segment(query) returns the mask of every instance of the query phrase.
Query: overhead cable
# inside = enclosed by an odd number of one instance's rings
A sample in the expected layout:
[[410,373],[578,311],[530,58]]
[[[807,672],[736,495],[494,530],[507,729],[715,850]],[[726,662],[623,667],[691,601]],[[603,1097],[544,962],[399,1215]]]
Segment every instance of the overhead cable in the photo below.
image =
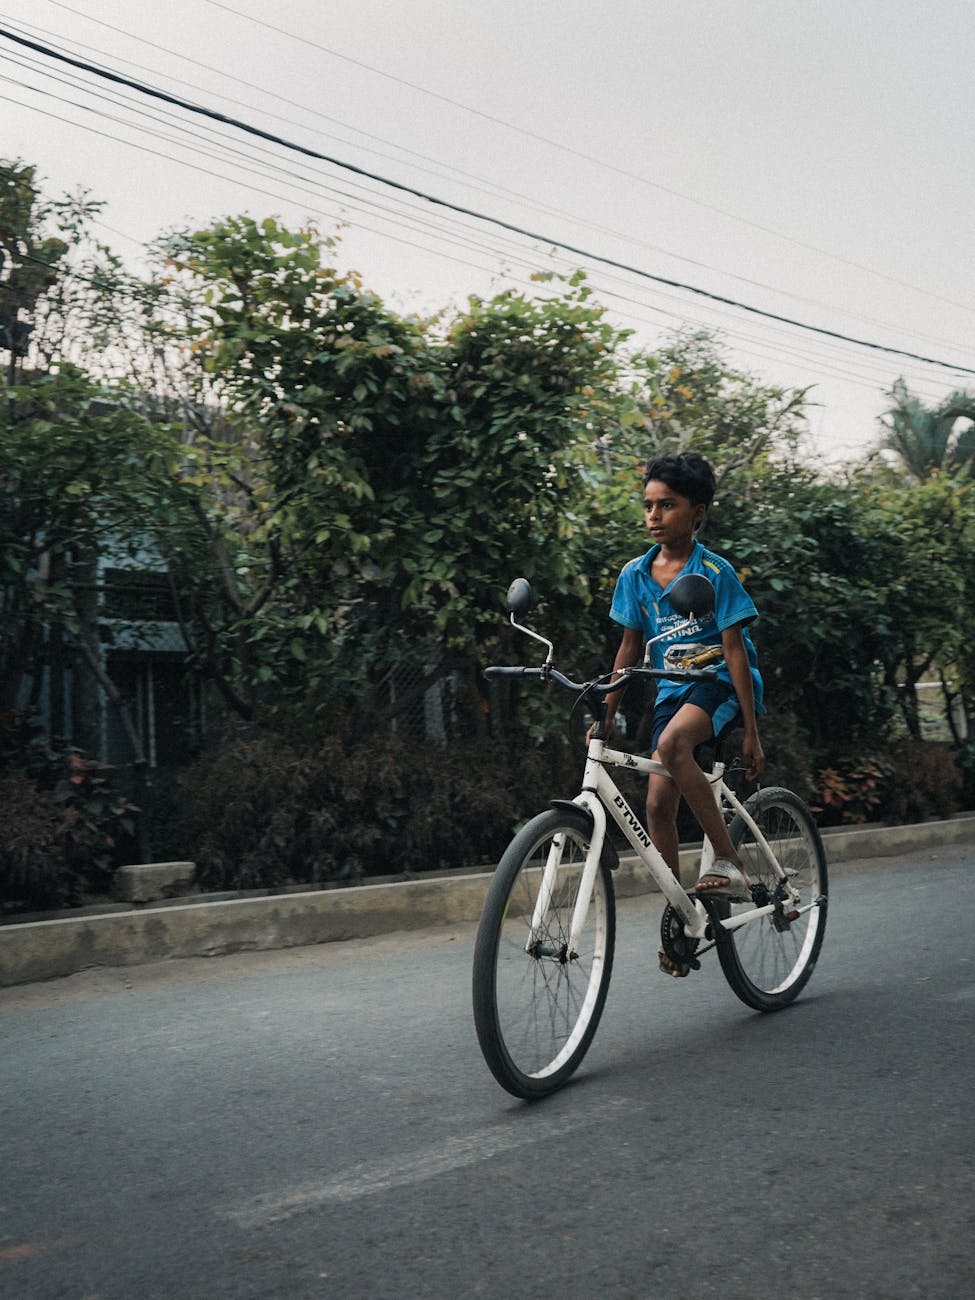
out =
[[[274,25],[266,20],[237,9],[221,0],[203,0],[208,4],[273,32],[320,51],[335,58],[528,138],[586,162],[713,212],[766,234],[925,296],[930,297],[967,311],[973,310],[971,304],[958,302],[790,236],[731,211],[658,182],[602,158],[591,155],[561,141],[552,139],[517,123],[511,122],[394,74],[385,71],[302,35]],[[82,12],[58,0],[49,1],[78,15]]]
[[[836,310],[835,306],[752,278],[726,270],[600,223],[586,219],[533,197],[355,126],[303,103],[280,95],[264,87],[173,49],[147,39],[114,24],[82,14],[82,11],[61,3],[59,6],[127,38],[189,63],[215,75],[234,82],[301,111],[398,151],[422,163],[411,163],[414,169],[436,177],[438,180],[460,179],[467,189],[496,198],[507,196],[531,210],[542,212],[603,235],[607,235],[704,271],[713,272],[731,280],[815,307]],[[199,85],[173,75],[117,55],[116,60],[149,74],[205,94]],[[404,160],[368,144],[356,144],[356,142],[313,128],[320,135],[337,140],[342,144],[364,149],[366,152],[400,165]],[[13,29],[36,38],[39,33],[55,40],[54,48],[64,50],[66,46],[57,44],[57,34],[35,24],[13,23]],[[886,328],[889,322],[846,308],[839,309],[843,316]],[[219,99],[248,109],[256,106],[211,88],[209,92]],[[953,342],[915,329],[910,332],[918,338],[940,345],[953,346]],[[264,109],[265,116],[305,130],[304,123]],[[105,51],[77,40],[70,41],[72,46],[102,55]],[[950,302],[939,295],[928,295],[927,291],[905,283],[902,287]],[[434,163],[441,170],[423,166],[422,162]],[[0,12],[0,20],[13,21]],[[812,250],[833,258],[823,250]]]
[[758,316],[843,342],[974,376],[974,368],[859,338],[762,309],[735,299],[610,258],[439,197],[264,130],[254,125],[180,98],[120,74],[71,57],[0,27],[0,36],[16,44],[114,83],[212,120],[360,176],[450,211],[482,221],[535,241],[555,246],[599,264],[610,266],[647,280],[699,296]]

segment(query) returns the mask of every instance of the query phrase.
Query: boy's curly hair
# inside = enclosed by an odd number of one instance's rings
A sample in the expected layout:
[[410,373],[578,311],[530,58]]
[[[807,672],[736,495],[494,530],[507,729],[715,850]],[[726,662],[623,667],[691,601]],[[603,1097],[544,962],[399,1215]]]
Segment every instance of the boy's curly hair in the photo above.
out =
[[702,455],[692,452],[651,457],[647,462],[643,478],[644,488],[650,481],[660,481],[695,504],[710,506],[716,491],[716,481],[712,466]]

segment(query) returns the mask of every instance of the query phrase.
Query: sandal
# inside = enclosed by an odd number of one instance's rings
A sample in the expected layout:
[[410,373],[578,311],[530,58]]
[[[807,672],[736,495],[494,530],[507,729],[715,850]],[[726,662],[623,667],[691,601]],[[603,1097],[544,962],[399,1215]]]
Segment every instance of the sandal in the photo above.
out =
[[695,888],[696,894],[725,899],[732,902],[751,902],[751,885],[743,870],[726,859],[716,859],[711,867],[702,871]]

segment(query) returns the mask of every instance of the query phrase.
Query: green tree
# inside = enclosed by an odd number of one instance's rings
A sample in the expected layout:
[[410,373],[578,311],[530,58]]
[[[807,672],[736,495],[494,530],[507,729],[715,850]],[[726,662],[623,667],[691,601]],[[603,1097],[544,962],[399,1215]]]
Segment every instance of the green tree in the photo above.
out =
[[[61,271],[59,265],[69,249],[69,240],[64,237],[78,229],[63,206],[59,215],[51,204],[42,203],[36,183],[35,169],[19,162],[0,162],[0,352],[6,352],[5,380],[8,386],[13,385],[31,347],[38,315],[46,298],[53,295]],[[44,230],[51,217],[61,215],[57,234]]]
[[[342,274],[324,261],[332,246],[312,229],[290,232],[271,219],[228,218],[209,229],[175,239],[169,245],[169,264],[196,296],[200,309],[188,361],[206,372],[231,418],[221,430],[188,434],[184,458],[187,484],[210,489],[209,500],[189,496],[194,526],[162,542],[188,599],[187,625],[211,673],[240,713],[252,714],[259,698],[301,698],[303,709],[325,696],[335,675],[356,677],[362,665],[382,654],[390,626],[369,627],[369,615],[396,603],[387,558],[402,550],[402,540],[382,518],[376,495],[393,496],[411,479],[413,461],[432,428],[434,404],[444,385],[443,369],[420,323],[395,316],[351,274]],[[350,662],[349,642],[356,643],[358,660]]]
[[[511,653],[510,637],[499,638],[502,597],[512,576],[528,576],[542,600],[546,630],[563,655],[585,662],[598,643],[594,620],[588,615],[601,548],[600,533],[606,507],[600,496],[599,445],[617,428],[624,406],[618,379],[619,353],[626,336],[609,324],[581,275],[553,283],[554,295],[503,293],[489,301],[472,299],[467,312],[452,321],[445,344],[450,371],[449,408],[428,447],[424,475],[432,488],[432,509],[417,536],[418,573],[404,595],[432,617],[449,647],[461,654],[472,672],[491,653]],[[501,700],[501,725],[511,725],[516,700],[506,695]],[[543,704],[538,692],[520,703],[526,719]],[[439,576],[449,585],[438,595]]]
[[895,453],[901,465],[914,480],[923,481],[936,472],[952,474],[971,473],[975,464],[975,394],[963,391],[953,392],[935,407],[929,408],[912,395],[902,379],[895,383],[889,395],[892,404],[881,421],[886,429],[880,446]]
[[[603,443],[601,491],[607,495],[608,511],[615,521],[613,565],[633,557],[633,542],[644,540],[640,532],[642,516],[633,506],[640,503],[642,467],[651,455],[670,454],[692,449],[710,458],[718,481],[717,510],[725,499],[742,505],[769,465],[794,466],[805,425],[806,391],[766,385],[728,365],[718,341],[710,332],[680,332],[659,350],[637,354],[629,360],[626,372],[630,383],[622,424]],[[606,576],[615,580],[616,568]]]
[[168,492],[168,433],[141,419],[125,389],[95,377],[78,363],[79,356],[96,366],[99,358],[91,327],[94,317],[114,310],[117,329],[123,328],[124,309],[98,275],[105,251],[89,237],[90,219],[97,207],[84,197],[49,201],[41,196],[32,167],[0,164],[0,612],[0,708],[8,711],[19,703],[37,704],[46,676],[52,732],[68,731],[65,698],[69,667],[74,688],[72,742],[93,754],[100,748],[100,690],[116,705],[143,777],[146,761],[134,723],[105,669],[103,629],[99,620],[98,559],[110,548],[115,557],[135,556],[148,537],[147,524]]
[[[230,621],[204,628],[211,658],[221,654],[220,676],[237,676],[240,697],[264,688],[329,708],[329,683],[353,683],[366,701],[390,707],[389,684],[404,661],[428,671],[414,677],[414,694],[431,678],[464,668],[475,719],[482,715],[473,685],[477,658],[498,634],[501,595],[515,571],[530,573],[551,601],[576,608],[589,597],[582,552],[595,443],[613,416],[614,352],[622,336],[608,325],[580,277],[533,296],[503,294],[487,303],[476,299],[453,321],[425,322],[399,317],[351,276],[327,264],[334,247],[311,230],[290,232],[274,222],[234,218],[172,243],[169,262],[199,291],[204,321],[190,355],[209,371],[233,418],[237,442],[194,441],[202,481],[223,473],[223,486],[199,524],[226,557],[209,571],[221,581],[194,609],[199,622],[206,607],[230,610]],[[229,484],[238,491],[236,511],[227,511]]]
[[631,443],[635,438],[645,455],[650,449],[659,454],[694,449],[714,461],[720,490],[723,478],[787,451],[794,451],[804,431],[807,390],[789,389],[763,384],[729,366],[717,337],[706,331],[680,331],[659,350],[635,355],[631,361],[633,411],[628,421]]
[[90,621],[92,560],[103,537],[117,527],[119,508],[133,519],[145,517],[145,495],[141,467],[149,454],[142,427],[105,386],[93,380],[73,359],[89,339],[88,323],[100,290],[92,271],[99,251],[88,246],[88,223],[97,207],[84,198],[49,201],[42,198],[32,166],[0,163],[0,359],[5,363],[0,374],[0,584],[3,618],[0,628],[0,702],[10,708],[30,675],[37,691],[50,628],[53,645],[62,626],[79,635]]

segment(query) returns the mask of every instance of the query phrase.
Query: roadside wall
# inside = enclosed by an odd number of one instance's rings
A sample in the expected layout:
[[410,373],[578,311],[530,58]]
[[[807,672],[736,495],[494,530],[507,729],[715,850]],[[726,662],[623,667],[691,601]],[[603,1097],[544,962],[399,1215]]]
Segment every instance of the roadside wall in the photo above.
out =
[[[68,975],[91,967],[132,965],[183,957],[215,956],[234,952],[273,949],[354,939],[400,930],[412,930],[476,920],[480,913],[491,872],[351,888],[229,900],[191,902],[0,926],[0,987]],[[909,826],[839,830],[824,834],[829,865],[857,859],[876,858],[975,840],[975,815]],[[650,892],[654,887],[646,869],[635,860],[624,860],[616,879],[618,895],[624,897]],[[682,852],[682,875],[689,884],[695,870],[696,850]]]

